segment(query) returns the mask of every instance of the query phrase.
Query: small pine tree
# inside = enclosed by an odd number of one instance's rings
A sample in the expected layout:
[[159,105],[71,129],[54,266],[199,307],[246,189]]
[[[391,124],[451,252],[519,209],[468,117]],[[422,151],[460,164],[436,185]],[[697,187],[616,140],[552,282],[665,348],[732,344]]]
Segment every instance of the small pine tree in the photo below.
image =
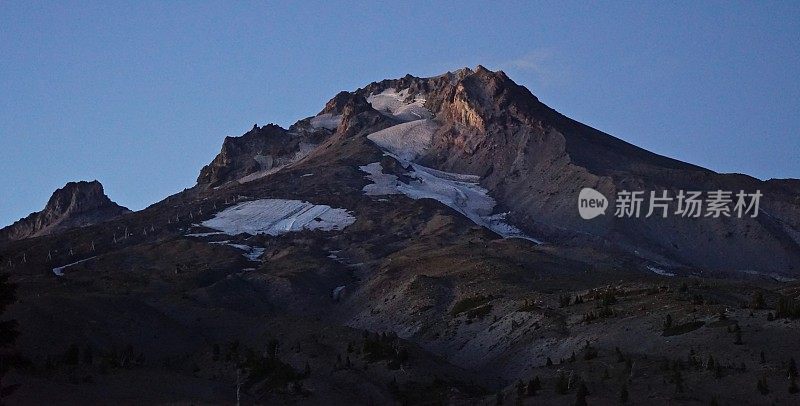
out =
[[621,363],[625,361],[624,357],[622,353],[619,348],[620,347],[615,347],[616,362]]
[[527,396],[531,397],[536,395],[537,388],[535,382],[532,378],[528,383],[526,390],[526,396]]
[[559,307],[564,308],[562,307],[566,307],[570,305],[570,296],[566,295],[562,296],[559,296]]
[[564,372],[559,372],[556,379],[555,390],[557,394],[563,395],[567,393],[569,388],[569,384],[568,379],[563,373]]
[[93,347],[89,344],[88,343],[85,347],[83,355],[83,363],[86,365],[92,365],[93,363]]
[[762,350],[760,353],[760,364],[764,364],[766,363],[765,356],[764,352]]
[[762,291],[758,290],[753,293],[753,295],[751,305],[753,309],[761,309],[765,307],[765,299]]
[[541,382],[540,378],[537,376],[535,377],[529,381],[526,392],[527,396],[536,396],[537,391],[541,389]]
[[393,377],[391,381],[389,382],[388,387],[390,393],[395,395],[399,393],[400,389],[396,379],[396,377]]
[[664,324],[664,330],[670,329],[672,326],[673,321],[672,320],[672,316],[669,314],[667,314]]
[[706,365],[706,369],[710,371],[714,370],[715,368],[715,362],[713,356],[709,355]]
[[547,357],[545,366],[549,367],[554,365],[553,364],[553,363],[550,357]]
[[734,343],[736,345],[741,345],[743,344],[742,339],[741,331],[736,331],[736,333]]
[[[17,321],[12,319],[0,320],[0,404],[4,404],[3,398],[6,398],[15,392],[19,386],[19,384],[6,385],[2,384],[3,379],[13,366],[15,368],[18,355],[12,348],[19,334]],[[0,273],[0,314],[4,313],[7,307],[16,301],[16,285],[9,282],[10,274],[6,273]]]
[[64,355],[63,362],[67,365],[78,365],[80,357],[80,351],[77,345],[73,343],[69,346]]
[[575,362],[576,359],[575,352],[573,351],[569,359],[570,364],[571,363]]
[[623,383],[621,389],[620,388],[619,399],[620,403],[624,404],[628,402],[629,395],[627,387],[627,383]]
[[587,345],[584,350],[584,354],[583,356],[584,360],[590,360],[596,358],[598,355],[598,350],[593,347],[591,347],[587,342]]
[[578,387],[576,393],[576,399],[574,405],[577,406],[585,406],[587,405],[586,398],[589,394],[588,390],[586,386],[583,382],[581,382]]
[[766,376],[763,376],[757,380],[757,389],[762,395],[766,395],[770,392],[769,391],[768,385],[766,380]]
[[692,367],[696,366],[697,361],[694,349],[690,349],[689,354],[687,358],[688,362],[688,364]]
[[683,393],[684,389],[683,388],[683,378],[681,373],[680,370],[675,370],[674,377],[673,379],[675,384],[675,392],[678,393]]
[[220,347],[218,343],[214,343],[212,347],[212,358],[214,361],[218,361],[219,360],[220,352]]

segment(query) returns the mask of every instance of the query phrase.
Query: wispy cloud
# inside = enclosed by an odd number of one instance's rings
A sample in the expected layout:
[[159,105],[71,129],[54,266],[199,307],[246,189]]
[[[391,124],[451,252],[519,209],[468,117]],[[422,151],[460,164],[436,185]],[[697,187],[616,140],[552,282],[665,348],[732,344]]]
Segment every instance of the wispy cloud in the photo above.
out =
[[545,65],[550,57],[550,52],[544,51],[538,51],[536,52],[530,53],[519,58],[510,61],[506,63],[508,66],[512,66],[518,69],[529,71],[536,73],[541,73],[546,71]]
[[501,69],[528,76],[532,80],[536,81],[540,85],[549,86],[562,84],[566,78],[565,73],[566,71],[560,64],[552,51],[544,49],[530,52],[515,59],[509,60],[500,64]]

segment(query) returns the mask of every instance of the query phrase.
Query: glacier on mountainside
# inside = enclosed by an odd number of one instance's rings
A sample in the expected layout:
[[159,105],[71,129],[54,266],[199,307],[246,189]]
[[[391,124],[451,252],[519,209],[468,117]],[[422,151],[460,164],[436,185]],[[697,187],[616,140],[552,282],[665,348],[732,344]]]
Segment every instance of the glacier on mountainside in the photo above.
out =
[[421,155],[430,147],[433,135],[438,126],[432,119],[423,119],[403,123],[386,128],[368,135],[367,138],[384,150],[406,161],[413,161]]
[[345,209],[335,208],[325,205],[318,205],[298,200],[274,199],[263,199],[240,203],[217,213],[214,217],[201,223],[205,227],[221,231],[230,235],[236,235],[244,233],[253,235],[264,234],[275,236],[304,229],[329,231],[334,230],[340,230],[354,223],[356,219]]
[[324,128],[330,130],[335,130],[340,125],[342,117],[341,115],[334,115],[330,113],[324,113],[319,115],[312,118],[310,122],[311,126],[316,129],[320,128]]
[[479,177],[472,175],[465,175],[440,171],[398,159],[406,167],[411,166],[411,170],[407,175],[416,179],[409,183],[400,182],[396,175],[383,173],[381,164],[377,162],[359,167],[373,183],[364,186],[363,191],[368,195],[377,196],[401,193],[413,199],[419,199],[428,198],[436,200],[452,208],[479,225],[488,228],[502,237],[511,238],[524,238],[536,243],[542,242],[527,236],[518,228],[505,222],[505,213],[492,214],[496,203],[487,190],[478,184]]
[[371,95],[366,99],[374,109],[385,115],[391,116],[402,121],[411,121],[429,118],[434,116],[424,105],[427,100],[419,95],[415,95],[409,102],[409,93],[407,88],[398,92],[393,87],[378,94]]

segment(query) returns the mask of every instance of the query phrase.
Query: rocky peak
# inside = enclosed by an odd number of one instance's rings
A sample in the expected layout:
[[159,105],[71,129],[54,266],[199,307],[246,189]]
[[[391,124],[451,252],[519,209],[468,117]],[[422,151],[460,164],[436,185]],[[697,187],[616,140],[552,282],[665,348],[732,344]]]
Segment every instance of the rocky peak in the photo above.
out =
[[105,194],[102,184],[96,180],[90,181],[68,182],[65,186],[55,191],[49,200],[44,211],[54,214],[59,215],[67,214],[71,212],[83,212],[106,206],[110,204],[114,204]]
[[354,96],[352,93],[345,91],[341,91],[336,95],[329,101],[328,101],[323,109],[319,114],[341,115],[345,106],[352,100]]
[[486,121],[496,118],[513,119],[520,122],[531,123],[544,118],[539,114],[548,111],[529,90],[517,84],[502,71],[493,72],[479,65],[473,73],[467,74],[456,84],[450,103],[444,105],[444,112],[446,116],[462,124],[476,128],[482,131],[486,130]]
[[207,187],[214,187],[226,182],[234,180],[261,170],[269,170],[274,166],[275,158],[293,153],[297,142],[291,142],[291,136],[285,129],[275,124],[268,124],[262,127],[254,126],[251,130],[238,137],[226,136],[220,152],[209,165],[203,167],[197,180],[198,184]]
[[479,64],[474,70],[466,67],[434,77],[422,78],[407,75],[398,79],[389,79],[372,83],[354,92],[365,97],[393,89],[397,92],[404,91],[411,97],[423,94],[426,100],[425,106],[439,118],[449,122],[477,129],[482,132],[486,131],[487,121],[497,118],[508,119],[509,117],[516,121],[530,123],[540,120],[550,112],[533,94],[524,87],[517,84],[502,71],[492,71]]
[[85,226],[105,221],[130,211],[129,210],[113,202],[105,195],[103,187],[99,181],[88,181],[70,182],[55,191],[50,198],[42,211],[33,213],[27,217],[18,221],[11,225],[0,230],[0,240],[15,240],[49,234],[71,228]]

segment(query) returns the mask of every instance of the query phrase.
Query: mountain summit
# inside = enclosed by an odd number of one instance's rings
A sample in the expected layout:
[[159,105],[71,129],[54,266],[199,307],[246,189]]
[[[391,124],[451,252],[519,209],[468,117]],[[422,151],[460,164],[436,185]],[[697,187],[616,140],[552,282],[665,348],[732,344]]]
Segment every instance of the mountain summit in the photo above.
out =
[[97,223],[108,220],[130,211],[126,208],[118,205],[112,201],[105,195],[102,184],[96,180],[88,181],[70,182],[55,191],[50,198],[42,211],[36,212],[0,230],[0,240],[14,240],[50,234],[76,227],[80,227]]
[[[240,137],[225,137],[219,154],[200,170],[196,185],[132,214],[108,200],[98,182],[71,183],[55,193],[45,209],[4,229],[0,249],[0,269],[19,285],[20,299],[12,309],[20,327],[19,348],[33,365],[17,396],[35,403],[131,403],[288,404],[487,404],[499,402],[564,404],[591,392],[591,403],[614,404],[623,393],[634,403],[670,404],[707,399],[732,404],[765,402],[753,382],[786,382],[786,365],[798,355],[791,344],[797,340],[798,282],[800,275],[800,183],[792,179],[763,181],[745,175],[723,174],[655,154],[559,114],[502,72],[478,66],[424,79],[408,75],[337,93],[318,113],[286,128],[273,124],[255,126]],[[763,195],[756,217],[645,216],[626,218],[613,214],[622,191],[667,191],[673,196],[679,191],[760,191]],[[579,196],[603,197],[605,213],[586,220],[579,212]],[[772,403],[797,404],[790,389],[770,392]],[[724,354],[740,354],[730,365]],[[666,207],[676,213],[676,201]]]
[[[795,194],[777,181],[765,181],[739,174],[721,174],[648,151],[569,118],[548,107],[524,87],[517,84],[504,73],[479,66],[428,78],[410,76],[374,82],[356,91],[338,93],[318,115],[299,121],[287,129],[272,125],[254,129],[241,137],[226,137],[222,152],[200,173],[199,188],[246,183],[331,153],[342,153],[354,145],[332,149],[339,139],[356,136],[368,137],[373,145],[403,160],[437,170],[474,176],[497,202],[496,211],[505,213],[509,222],[527,234],[546,241],[573,246],[603,245],[631,255],[635,261],[659,267],[713,270],[747,270],[800,274],[800,207]],[[624,190],[665,191],[674,196],[681,190],[762,191],[764,197],[758,218],[615,218],[612,211],[591,221],[581,219],[576,209],[578,192],[587,186],[611,197]],[[674,201],[669,209],[677,210]]]

